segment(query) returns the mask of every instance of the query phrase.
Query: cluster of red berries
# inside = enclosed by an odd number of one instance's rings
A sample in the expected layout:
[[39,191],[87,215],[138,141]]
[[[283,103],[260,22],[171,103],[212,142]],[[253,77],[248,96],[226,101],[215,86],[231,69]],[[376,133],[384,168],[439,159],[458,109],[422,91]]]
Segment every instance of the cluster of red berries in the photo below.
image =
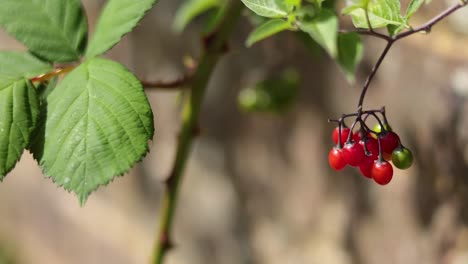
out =
[[[413,159],[411,151],[402,145],[399,137],[389,126],[385,116],[384,110],[375,110],[357,114],[344,115],[340,120],[330,120],[338,122],[338,125],[333,132],[332,138],[336,145],[331,150],[328,157],[330,166],[337,171],[344,169],[348,165],[354,167],[358,167],[362,175],[368,178],[372,178],[377,183],[381,185],[385,185],[389,183],[393,176],[393,167],[391,163],[397,168],[402,169],[407,169],[412,165]],[[377,119],[378,123],[373,130],[369,129],[365,123],[368,116],[373,116]],[[344,118],[354,116],[356,119],[350,130],[344,123]],[[353,133],[353,129],[358,122],[360,125],[360,129]],[[383,116],[383,122],[375,113],[381,113]],[[365,116],[364,120],[360,117]]]

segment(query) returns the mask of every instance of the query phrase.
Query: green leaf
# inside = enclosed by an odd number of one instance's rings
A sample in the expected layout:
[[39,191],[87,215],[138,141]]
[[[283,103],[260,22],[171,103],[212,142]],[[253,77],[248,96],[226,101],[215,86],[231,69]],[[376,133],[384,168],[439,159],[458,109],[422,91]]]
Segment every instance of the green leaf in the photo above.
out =
[[402,24],[398,26],[394,25],[387,25],[387,30],[390,36],[394,36],[401,32],[406,26],[405,24]]
[[417,12],[424,2],[426,0],[411,0],[411,1],[407,8],[405,17],[408,19],[415,13]]
[[30,78],[49,72],[53,69],[51,65],[38,59],[32,55],[28,53],[24,52],[20,52],[2,51],[0,54],[0,75],[4,76],[17,77],[23,77]]
[[178,10],[175,16],[173,28],[178,32],[181,32],[186,26],[186,25],[196,17],[207,11],[220,5],[220,0],[186,0]]
[[346,15],[353,11],[357,9],[366,9],[370,0],[349,0],[351,1],[346,1],[347,5],[344,9],[343,7],[341,14]]
[[299,21],[299,28],[303,31],[307,33],[329,53],[333,57],[337,57],[337,47],[338,25],[338,19],[336,15],[333,11],[326,9],[321,9],[319,13],[312,19],[308,20],[303,20]]
[[36,85],[36,89],[40,103],[46,102],[48,95],[54,90],[58,83],[58,77],[54,77],[49,80],[50,81],[40,83]]
[[152,139],[154,133],[152,112],[139,80],[125,68],[116,62],[98,58],[94,58],[85,62],[67,75],[48,96],[42,111],[41,126],[36,133],[36,137],[31,148],[35,157],[39,162],[45,175],[52,178],[56,184],[76,193],[81,204],[85,202],[90,193],[102,185],[106,185],[115,177],[125,173],[148,152],[148,140]]
[[25,148],[29,145],[30,141],[31,133],[36,123],[39,111],[38,108],[38,99],[34,88],[28,80],[23,78],[15,79],[2,76],[0,79],[0,165],[0,180],[3,180],[6,174],[12,170],[21,156]]
[[79,0],[2,0],[0,11],[0,25],[10,34],[21,42],[33,53],[46,60],[54,62],[66,62],[78,60],[86,47],[87,33],[87,24],[83,9]]
[[284,0],[285,3],[289,12],[294,10],[295,8],[299,8],[301,6],[301,2],[303,1],[299,0]]
[[[203,34],[204,35],[208,35],[213,32],[216,28],[218,24],[222,19],[225,13],[224,11],[225,7],[226,6],[221,6],[213,8],[213,10],[208,10],[211,12],[208,12],[207,17],[202,28]],[[257,18],[261,18],[262,17],[256,16]]]
[[265,17],[276,18],[287,17],[288,13],[288,7],[284,0],[241,0],[246,6],[258,15]]
[[363,53],[363,45],[361,39],[357,33],[343,33],[338,35],[338,57],[337,61],[341,67],[344,72],[347,79],[350,83],[354,83],[355,79],[355,71],[357,66],[362,59]]
[[152,7],[155,4],[156,0],[108,0],[108,2],[104,8],[98,20],[94,34],[89,44],[86,54],[87,57],[92,57],[100,55],[106,52],[119,42],[123,36],[132,30]]
[[291,28],[291,24],[287,21],[282,19],[273,19],[268,21],[261,25],[252,32],[249,36],[246,42],[246,46],[250,47],[251,46],[255,43],[273,35],[280,32]]
[[[374,28],[378,28],[385,27],[388,25],[392,25],[399,26],[405,24],[405,20],[401,16],[400,4],[400,0],[370,0],[367,6],[369,21],[373,29]],[[355,4],[357,5],[352,5],[343,11],[343,12],[352,16],[353,23],[355,27],[360,28],[368,28],[368,22],[366,18],[365,9],[359,4]]]

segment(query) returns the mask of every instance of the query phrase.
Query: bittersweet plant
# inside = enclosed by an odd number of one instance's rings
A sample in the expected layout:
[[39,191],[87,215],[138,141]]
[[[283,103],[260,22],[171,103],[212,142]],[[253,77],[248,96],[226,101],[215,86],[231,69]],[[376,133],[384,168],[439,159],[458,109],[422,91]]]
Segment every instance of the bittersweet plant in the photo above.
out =
[[[67,190],[76,193],[82,206],[93,191],[125,173],[145,156],[154,133],[153,114],[144,91],[144,87],[175,88],[186,86],[190,92],[184,103],[178,145],[172,169],[165,182],[167,189],[162,200],[158,231],[151,263],[163,263],[165,255],[172,246],[172,230],[179,189],[194,139],[198,133],[198,119],[208,83],[219,59],[229,50],[226,43],[244,9],[255,28],[244,43],[249,47],[269,37],[284,31],[291,31],[306,45],[314,47],[319,46],[338,64],[351,84],[355,82],[355,71],[362,58],[363,46],[360,35],[368,35],[386,41],[387,45],[363,85],[356,112],[344,114],[338,119],[329,120],[339,123],[332,136],[336,145],[329,154],[330,165],[339,171],[347,165],[358,166],[363,174],[381,184],[389,183],[393,174],[392,162],[397,168],[407,169],[413,161],[412,152],[403,146],[386,119],[385,109],[363,110],[364,98],[372,80],[392,45],[401,39],[419,32],[429,32],[434,25],[457,10],[467,5],[467,0],[462,0],[419,27],[412,27],[409,20],[427,0],[413,0],[403,9],[399,0],[353,0],[343,1],[321,0],[186,0],[176,14],[173,28],[181,32],[195,17],[207,13],[208,17],[204,31],[202,55],[190,68],[186,76],[170,82],[142,82],[121,64],[101,57],[137,25],[157,0],[108,0],[98,20],[94,34],[88,39],[88,27],[85,12],[79,0],[3,0],[0,10],[0,26],[27,48],[28,52],[0,51],[0,181],[15,167],[25,149],[31,151],[46,176]],[[288,68],[276,79],[265,80],[240,92],[239,103],[244,110],[282,112],[290,106],[295,97],[300,78],[294,70]],[[350,17],[356,29],[339,31],[339,17],[336,10],[342,7],[341,13]],[[369,117],[377,120],[380,128],[371,130],[365,123]],[[350,118],[355,119],[349,129],[343,121]],[[359,126],[359,132],[352,131]]]

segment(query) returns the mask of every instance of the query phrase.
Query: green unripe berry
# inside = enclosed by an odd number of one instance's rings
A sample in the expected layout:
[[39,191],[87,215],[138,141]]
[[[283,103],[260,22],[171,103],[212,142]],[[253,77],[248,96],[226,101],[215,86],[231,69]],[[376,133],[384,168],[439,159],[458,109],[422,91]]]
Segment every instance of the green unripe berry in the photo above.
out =
[[400,169],[407,169],[412,166],[413,161],[413,157],[412,152],[408,149],[404,147],[402,147],[394,150],[392,154],[392,162],[394,166]]
[[[382,128],[380,124],[378,122],[374,127],[374,129],[373,130],[378,133],[382,132]],[[385,131],[392,131],[392,129],[390,125],[388,124],[384,124]]]
[[[378,123],[374,126],[373,131],[375,131],[376,133],[380,133],[382,132],[382,128],[380,124]],[[384,124],[385,131],[392,131],[392,129],[389,124]],[[377,139],[377,135],[373,134],[372,135],[373,137]]]

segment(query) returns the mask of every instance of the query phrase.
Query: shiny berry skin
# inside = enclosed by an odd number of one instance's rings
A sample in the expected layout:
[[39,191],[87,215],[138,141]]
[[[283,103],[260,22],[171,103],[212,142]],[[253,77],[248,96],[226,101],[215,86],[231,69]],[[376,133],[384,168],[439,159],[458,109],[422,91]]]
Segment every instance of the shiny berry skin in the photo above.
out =
[[[341,143],[344,144],[346,142],[350,132],[350,129],[346,127],[342,127],[341,132]],[[333,132],[332,137],[335,144],[338,144],[339,131],[339,127],[336,127]]]
[[407,169],[412,166],[413,161],[413,157],[412,153],[408,148],[402,147],[403,148],[398,148],[393,151],[392,156],[392,162],[394,166],[400,169]]
[[[374,132],[379,133],[383,132],[382,129],[381,125],[378,123],[374,126],[373,130]],[[392,129],[388,124],[384,124],[385,131],[392,131]],[[374,134],[371,135],[376,139],[377,139],[377,136]]]
[[391,161],[392,159],[392,153],[383,152],[383,159],[387,161]]
[[399,137],[396,133],[392,132],[384,132],[386,133],[382,134],[380,140],[383,152],[391,154],[398,146],[399,142]]
[[[378,123],[374,126],[373,130],[378,133],[382,132],[382,128],[380,124]],[[392,129],[388,124],[384,124],[385,131],[392,131]]]
[[333,147],[329,153],[329,154],[328,158],[330,166],[335,170],[339,171],[343,169],[346,165],[347,164],[343,157],[343,154],[342,149],[336,148],[338,147]]
[[364,150],[362,146],[360,144],[353,142],[344,145],[343,150],[343,157],[346,162],[350,165],[354,167],[357,166],[364,160],[365,156]]
[[371,174],[375,182],[381,185],[385,185],[389,183],[392,179],[393,175],[393,168],[391,164],[385,161],[382,161],[376,160],[373,165],[372,167]]
[[[379,151],[378,142],[375,138],[371,137],[368,137],[365,143],[364,142],[363,140],[360,140],[359,143],[363,148],[365,150],[369,151],[372,157],[374,157],[373,161],[374,160],[378,157]],[[364,143],[366,146],[366,148],[364,148]]]
[[372,179],[372,169],[375,159],[372,157],[374,156],[366,156],[363,162],[359,165],[359,169],[362,175],[368,178]]

